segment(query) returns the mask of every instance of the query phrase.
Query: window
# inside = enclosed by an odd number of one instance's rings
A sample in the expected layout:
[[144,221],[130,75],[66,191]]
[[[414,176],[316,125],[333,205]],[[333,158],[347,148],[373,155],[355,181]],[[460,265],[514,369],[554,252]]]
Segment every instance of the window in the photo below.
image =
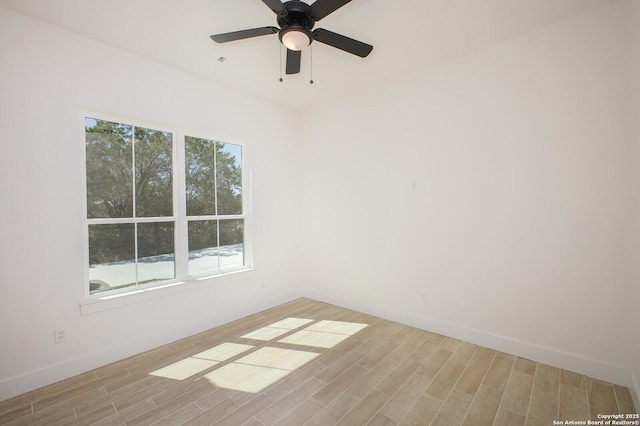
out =
[[241,145],[183,135],[178,131],[105,118],[96,114],[84,115],[86,167],[86,213],[88,265],[88,294],[110,291],[128,292],[146,286],[185,281],[189,278],[220,274],[248,268],[245,239],[246,231],[243,149]]
[[213,271],[237,268],[244,264],[243,245],[244,225],[242,199],[242,153],[241,146],[186,136],[185,142],[186,198],[186,211],[188,222],[189,259],[188,266],[190,275],[197,275]]

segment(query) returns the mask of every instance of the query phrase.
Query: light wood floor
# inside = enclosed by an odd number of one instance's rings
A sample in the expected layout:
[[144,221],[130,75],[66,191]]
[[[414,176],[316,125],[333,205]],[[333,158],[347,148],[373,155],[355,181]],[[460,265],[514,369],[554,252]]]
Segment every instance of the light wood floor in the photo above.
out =
[[596,419],[597,414],[636,413],[628,389],[447,337],[308,299],[300,299],[289,303],[14,398],[0,402],[0,424],[19,425],[148,425],[152,424],[175,425],[357,425],[552,425],[555,419],[576,420]]

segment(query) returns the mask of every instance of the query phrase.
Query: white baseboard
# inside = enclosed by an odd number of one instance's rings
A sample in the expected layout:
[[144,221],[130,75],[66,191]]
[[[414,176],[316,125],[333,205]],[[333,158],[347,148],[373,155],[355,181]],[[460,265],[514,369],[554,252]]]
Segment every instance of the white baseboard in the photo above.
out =
[[[627,368],[587,358],[576,354],[566,353],[561,351],[471,328],[392,308],[370,304],[348,298],[313,290],[305,292],[308,297],[343,307],[444,335],[521,357],[623,386],[631,388],[629,372]],[[636,381],[636,399],[638,389]]]
[[108,347],[96,352],[88,354],[15,377],[0,382],[0,401],[74,376],[117,361],[181,339],[282,304],[303,296],[298,292],[288,292],[220,312],[214,315],[168,329],[134,340],[124,342]]

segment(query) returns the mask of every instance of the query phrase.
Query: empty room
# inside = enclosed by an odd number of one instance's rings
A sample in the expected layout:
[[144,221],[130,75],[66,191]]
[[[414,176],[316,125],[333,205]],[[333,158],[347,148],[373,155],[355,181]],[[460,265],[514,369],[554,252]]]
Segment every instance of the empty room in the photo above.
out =
[[0,223],[0,424],[15,425],[445,425],[640,425],[640,0],[308,0],[0,0]]

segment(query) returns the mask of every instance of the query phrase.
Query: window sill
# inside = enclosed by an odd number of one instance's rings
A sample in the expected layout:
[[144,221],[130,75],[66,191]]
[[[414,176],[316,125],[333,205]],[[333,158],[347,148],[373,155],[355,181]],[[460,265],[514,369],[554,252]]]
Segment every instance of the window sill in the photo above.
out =
[[222,280],[227,283],[233,277],[245,272],[252,271],[252,267],[213,276],[201,277],[195,277],[188,281],[174,282],[152,287],[144,288],[123,293],[107,294],[93,298],[84,300],[79,304],[81,316],[118,308],[132,304],[145,302],[186,292],[195,288],[202,286],[202,281],[213,279]]

